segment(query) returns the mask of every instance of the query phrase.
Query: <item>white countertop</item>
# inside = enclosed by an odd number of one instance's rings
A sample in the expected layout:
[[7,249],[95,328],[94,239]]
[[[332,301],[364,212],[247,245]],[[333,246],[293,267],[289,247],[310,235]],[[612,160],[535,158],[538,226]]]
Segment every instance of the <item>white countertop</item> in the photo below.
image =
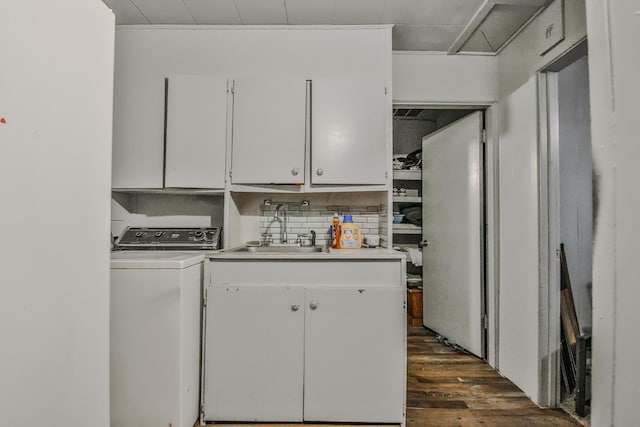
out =
[[394,259],[405,260],[406,256],[405,253],[396,250],[384,248],[339,249],[335,249],[331,248],[327,251],[319,252],[295,253],[241,252],[233,252],[234,247],[220,252],[206,254],[206,257],[213,260],[260,259],[295,260],[383,260]]
[[205,259],[205,255],[201,252],[156,251],[117,251],[111,253],[111,269],[183,269],[194,265],[200,263]]

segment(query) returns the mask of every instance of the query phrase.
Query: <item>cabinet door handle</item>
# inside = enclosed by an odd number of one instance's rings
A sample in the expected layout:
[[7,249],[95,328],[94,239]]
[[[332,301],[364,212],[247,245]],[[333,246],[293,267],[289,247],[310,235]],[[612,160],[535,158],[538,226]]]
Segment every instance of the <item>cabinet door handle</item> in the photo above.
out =
[[310,308],[311,310],[315,310],[317,309],[319,305],[317,301],[316,302],[315,300],[310,303]]
[[316,170],[316,174],[319,176],[323,175],[323,169],[319,168]]
[[299,169],[296,167],[294,167],[291,171],[291,173],[293,176],[297,176],[299,172]]
[[295,312],[299,310],[300,306],[301,305],[296,304],[291,306],[291,311]]

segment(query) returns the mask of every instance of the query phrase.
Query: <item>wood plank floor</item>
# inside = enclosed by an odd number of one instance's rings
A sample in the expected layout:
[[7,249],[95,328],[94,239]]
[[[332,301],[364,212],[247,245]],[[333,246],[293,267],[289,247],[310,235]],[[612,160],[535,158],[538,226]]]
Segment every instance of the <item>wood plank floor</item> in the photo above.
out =
[[[441,427],[456,426],[462,427],[473,426],[481,426],[530,427],[534,426],[555,427],[581,426],[562,410],[540,409],[525,396],[523,392],[481,360],[473,356],[460,354],[438,342],[432,333],[421,327],[408,327],[407,427],[428,426]],[[245,427],[253,426],[272,427],[300,426],[302,424],[240,424],[222,423],[226,426]],[[327,427],[327,424],[304,424],[304,426],[320,426]],[[357,427],[368,427],[358,423]],[[194,427],[201,426],[197,422]]]

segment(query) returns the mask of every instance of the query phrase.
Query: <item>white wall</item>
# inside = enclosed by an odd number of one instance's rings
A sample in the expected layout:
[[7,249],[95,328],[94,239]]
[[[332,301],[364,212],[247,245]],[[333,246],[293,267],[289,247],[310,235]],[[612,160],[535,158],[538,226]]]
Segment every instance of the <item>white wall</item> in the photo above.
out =
[[498,93],[497,67],[498,61],[495,56],[470,56],[465,55],[453,56],[435,52],[405,52],[395,51],[392,56],[393,68],[393,95],[394,103],[418,103],[447,104],[451,103],[470,104],[487,104],[496,100]]
[[498,63],[499,99],[503,98],[527,82],[530,77],[583,40],[586,36],[585,5],[585,0],[564,0],[565,20],[565,39],[543,55],[540,55],[544,41],[546,22],[541,19],[541,15],[530,23],[498,56]]
[[41,422],[53,427],[85,426],[107,427],[109,423],[109,217],[114,35],[114,16],[100,0],[3,1],[0,16],[0,39],[2,43],[2,64],[0,68],[0,115],[6,123],[0,125],[0,193],[3,199],[0,221],[3,225],[0,265],[0,425],[17,426],[33,422]]
[[138,227],[201,227],[222,226],[224,214],[223,203],[223,195],[191,195],[128,193],[114,193],[111,203],[111,230],[114,237],[119,236],[127,226]]
[[592,162],[589,106],[589,81],[587,57],[583,57],[558,73],[559,157],[560,199],[560,241],[564,243],[574,300],[580,328],[585,333],[591,333],[591,298],[592,278],[593,234]]
[[593,282],[594,301],[593,332],[592,426],[627,426],[640,425],[637,394],[640,378],[638,363],[640,356],[640,345],[636,339],[640,315],[638,304],[640,297],[638,252],[640,207],[639,173],[640,145],[638,141],[638,111],[640,63],[640,50],[637,45],[640,38],[640,3],[636,0],[587,0],[592,131],[594,167],[597,175],[598,201],[595,232]]
[[422,147],[422,138],[432,132],[436,130],[436,121],[401,119],[393,119],[393,154],[408,154]]
[[538,289],[539,278],[538,263],[538,172],[537,103],[537,86],[535,77],[531,77],[527,83],[499,103],[499,209],[500,225],[499,230],[500,242],[499,339],[499,371],[517,385],[535,402],[539,400],[538,379],[540,369],[539,365],[538,330],[539,304]]

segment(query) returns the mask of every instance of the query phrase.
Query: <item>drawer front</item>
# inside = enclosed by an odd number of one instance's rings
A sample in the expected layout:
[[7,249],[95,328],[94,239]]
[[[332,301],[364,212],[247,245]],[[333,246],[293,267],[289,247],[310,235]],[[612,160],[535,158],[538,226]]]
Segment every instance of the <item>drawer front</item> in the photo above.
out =
[[391,260],[365,261],[354,260],[344,261],[324,261],[318,260],[310,261],[272,260],[212,260],[209,264],[209,283],[213,285],[225,285],[229,284],[242,285],[260,285],[269,286],[273,285],[334,286],[385,286],[394,285],[403,286],[403,261],[396,259]]

